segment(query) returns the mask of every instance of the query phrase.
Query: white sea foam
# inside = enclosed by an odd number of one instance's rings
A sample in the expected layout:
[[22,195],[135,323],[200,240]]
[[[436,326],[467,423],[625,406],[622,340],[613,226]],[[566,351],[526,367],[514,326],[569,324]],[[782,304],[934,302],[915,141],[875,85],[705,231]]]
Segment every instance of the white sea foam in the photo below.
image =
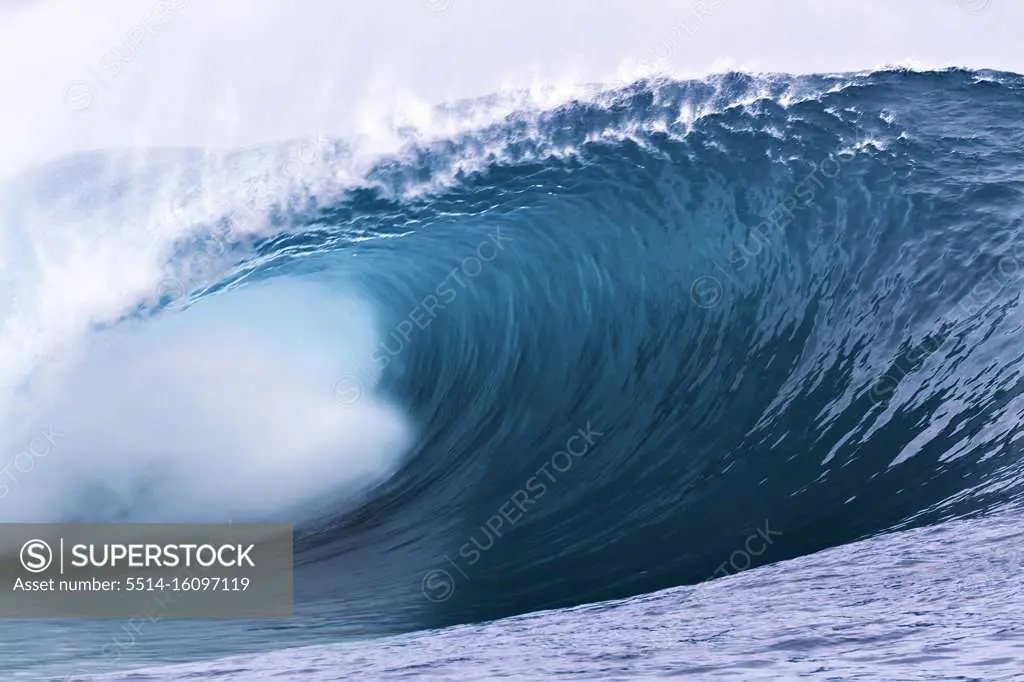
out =
[[[137,316],[139,308],[155,310],[169,280],[194,288],[173,256],[177,244],[209,231],[211,223],[241,204],[253,177],[284,197],[300,198],[327,177],[308,140],[273,150],[222,156],[186,153],[87,156],[31,173],[8,184],[3,193],[0,248],[5,299],[0,304],[0,521],[40,521],[67,518],[159,520],[216,520],[270,516],[380,480],[391,471],[411,439],[411,429],[401,411],[373,396],[371,376],[359,403],[338,405],[331,385],[339,375],[352,374],[377,343],[372,309],[342,291],[280,281],[235,289],[188,307],[176,306],[151,318]],[[270,229],[266,213],[255,212],[250,222],[236,222],[231,241]],[[305,170],[282,176],[281,165],[301,156],[309,161]],[[207,262],[211,269],[230,265],[230,244],[221,244],[225,253]],[[217,282],[216,269],[200,285]]]

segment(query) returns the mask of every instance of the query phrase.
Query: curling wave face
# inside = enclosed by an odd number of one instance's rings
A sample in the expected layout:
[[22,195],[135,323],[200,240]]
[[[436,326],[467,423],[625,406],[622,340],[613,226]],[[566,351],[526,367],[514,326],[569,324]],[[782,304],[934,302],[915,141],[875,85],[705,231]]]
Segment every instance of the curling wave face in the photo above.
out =
[[[1024,268],[1022,164],[1024,160],[1024,78],[988,71],[898,72],[765,78],[734,74],[693,82],[640,82],[542,110],[522,109],[486,125],[434,140],[406,128],[402,150],[366,164],[355,141],[327,143],[317,158],[316,183],[280,184],[262,208],[263,227],[220,234],[251,196],[224,193],[151,251],[124,288],[136,295],[78,319],[85,341],[54,343],[74,361],[32,360],[7,369],[9,415],[64,415],[66,437],[15,487],[22,514],[81,518],[282,517],[298,521],[296,589],[301,611],[364,629],[406,629],[470,621],[636,594],[703,580],[895,529],[1012,506],[1020,501],[1018,299]],[[14,308],[0,338],[7,349],[25,318],[50,333],[31,308]],[[153,291],[138,284],[171,271],[191,273]],[[189,269],[199,256],[210,272],[200,279]],[[123,411],[145,394],[152,408]],[[221,167],[251,164],[250,151]],[[445,113],[458,119],[472,103]]]

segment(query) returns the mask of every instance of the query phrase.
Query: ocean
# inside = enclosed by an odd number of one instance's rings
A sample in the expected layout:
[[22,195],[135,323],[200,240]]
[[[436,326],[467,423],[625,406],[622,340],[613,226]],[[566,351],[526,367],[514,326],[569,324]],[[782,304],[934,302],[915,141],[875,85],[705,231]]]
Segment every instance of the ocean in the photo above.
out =
[[408,120],[392,121],[397,145],[388,154],[366,154],[361,141],[322,135],[224,152],[178,148],[76,154],[26,171],[0,185],[4,247],[18,266],[0,271],[12,298],[0,302],[0,406],[15,449],[48,433],[46,456],[31,448],[3,490],[1,521],[282,521],[295,524],[295,618],[239,621],[8,621],[0,624],[6,680],[659,679],[1024,680],[1021,416],[1024,406],[1018,309],[1024,275],[1024,77],[1002,71],[893,69],[810,75],[726,73],[696,80],[650,79],[600,86],[548,107],[507,94],[451,102],[435,109],[430,134]]

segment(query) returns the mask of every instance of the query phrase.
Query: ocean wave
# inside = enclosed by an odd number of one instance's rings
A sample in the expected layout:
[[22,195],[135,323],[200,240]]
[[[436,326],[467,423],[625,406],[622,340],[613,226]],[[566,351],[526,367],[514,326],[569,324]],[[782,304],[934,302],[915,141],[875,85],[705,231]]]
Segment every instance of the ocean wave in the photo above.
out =
[[389,141],[311,139],[219,156],[190,151],[79,158],[34,172],[7,185],[2,250],[18,300],[2,309],[3,413],[17,450],[50,422],[65,434],[55,452],[9,485],[3,518],[287,518],[297,522],[298,599],[337,620],[400,629],[472,621],[647,592],[716,577],[903,527],[999,509],[1019,503],[1017,304],[1024,252],[1020,250],[1023,80],[1008,73],[896,70],[808,77],[726,74],[699,81],[647,80],[534,106],[527,98],[456,103],[391,127]]

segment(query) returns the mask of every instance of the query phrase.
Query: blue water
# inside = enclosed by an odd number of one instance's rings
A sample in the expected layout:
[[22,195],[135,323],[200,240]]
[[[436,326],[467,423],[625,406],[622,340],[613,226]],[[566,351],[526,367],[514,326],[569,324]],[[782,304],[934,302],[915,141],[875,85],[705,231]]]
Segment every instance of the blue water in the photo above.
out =
[[1019,548],[1020,521],[1000,519],[983,522],[956,522],[880,537],[705,583],[612,601],[370,641],[292,649],[194,665],[144,670],[110,679],[141,682],[196,679],[253,680],[433,679],[440,680],[517,679],[724,679],[747,680],[1020,680],[1024,674],[1024,640],[1019,599],[1024,585],[1024,552]]
[[[1019,508],[1022,500],[1020,298],[1024,269],[1024,77],[953,69],[791,77],[731,74],[700,81],[639,82],[546,109],[523,109],[485,126],[429,141],[408,130],[405,146],[371,164],[353,185],[322,175],[316,190],[276,195],[264,211],[268,230],[238,233],[223,215],[196,224],[164,254],[175,278],[88,333],[103,340],[56,406],[66,410],[117,363],[162,354],[168,339],[204,354],[238,328],[260,362],[250,380],[215,409],[258,395],[295,396],[243,418],[228,409],[223,449],[214,451],[170,428],[166,469],[64,481],[61,520],[284,519],[296,523],[296,618],[286,621],[159,623],[109,654],[120,623],[32,623],[1,629],[17,679],[147,667],[123,680],[236,679],[649,679],[673,674],[691,679],[1024,679]],[[259,442],[247,438],[278,419],[273,436],[298,419],[273,416],[306,400],[301,440],[282,439],[269,460],[252,453],[253,488],[234,491],[228,465],[216,483],[179,463],[201,449],[204,467]],[[45,167],[18,181],[40,196],[62,196],[65,179],[112,158],[100,155]],[[356,157],[356,141],[332,139],[318,163],[340,168]],[[78,211],[132,185],[133,174],[76,199]],[[197,165],[195,151],[166,151],[151,164]],[[217,378],[238,354],[229,351],[194,376]],[[185,396],[175,411],[213,398],[170,383]],[[246,656],[165,669],[158,666],[240,654]],[[86,425],[85,449],[109,441]],[[337,417],[318,417],[325,401]]]

